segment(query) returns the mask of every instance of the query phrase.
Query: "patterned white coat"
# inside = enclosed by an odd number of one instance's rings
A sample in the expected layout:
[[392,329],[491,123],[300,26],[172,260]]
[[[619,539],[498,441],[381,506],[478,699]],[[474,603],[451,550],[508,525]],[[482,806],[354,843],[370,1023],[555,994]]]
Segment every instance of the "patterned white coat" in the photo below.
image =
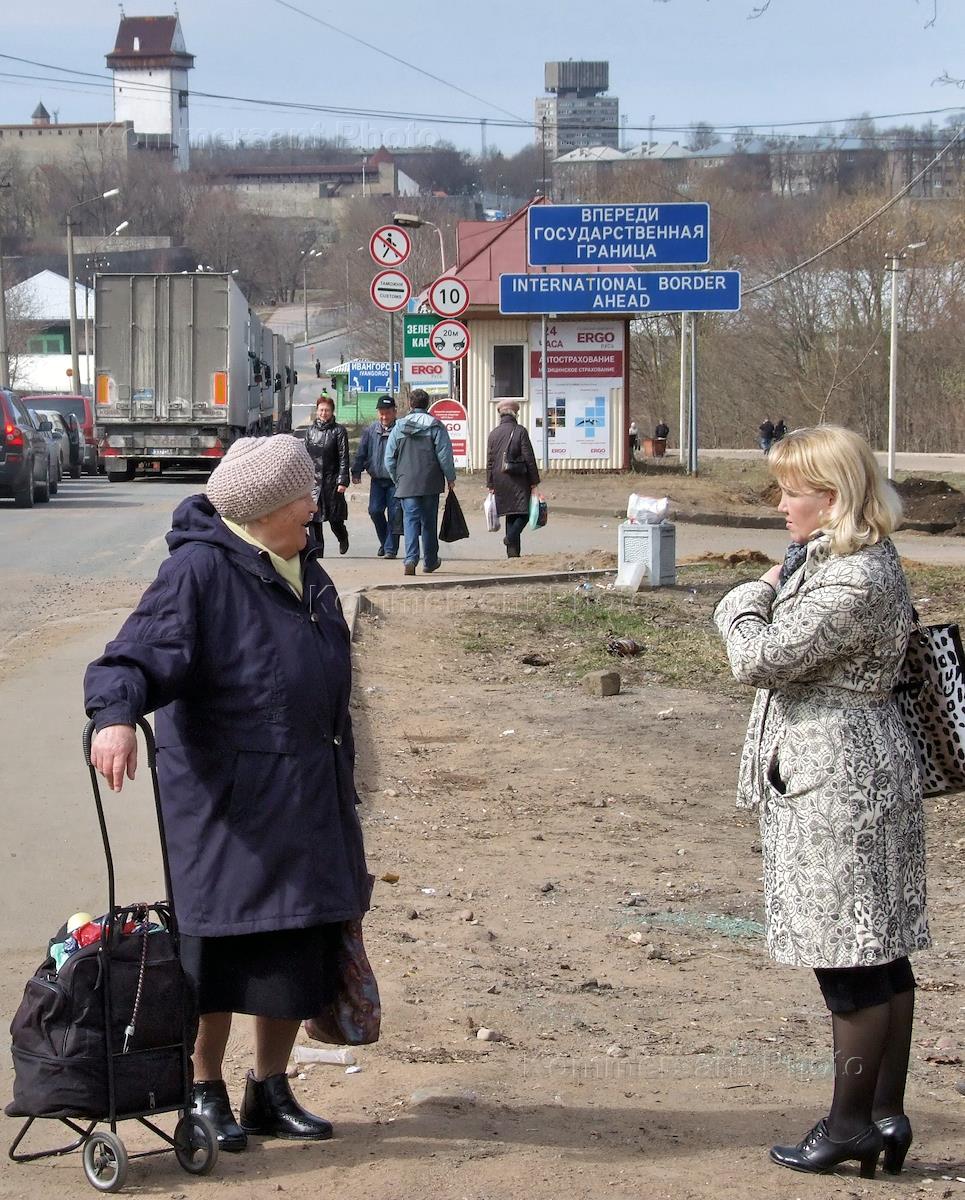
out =
[[844,967],[885,963],[930,946],[926,910],[922,793],[917,759],[891,693],[912,626],[912,607],[898,557],[890,539],[843,557],[831,554],[829,537],[820,533],[809,543],[805,562],[776,593],[763,581],[738,585],[723,598],[714,613],[736,679],[757,687],[739,772],[738,807],[759,808],[768,952],[778,963],[816,967]]

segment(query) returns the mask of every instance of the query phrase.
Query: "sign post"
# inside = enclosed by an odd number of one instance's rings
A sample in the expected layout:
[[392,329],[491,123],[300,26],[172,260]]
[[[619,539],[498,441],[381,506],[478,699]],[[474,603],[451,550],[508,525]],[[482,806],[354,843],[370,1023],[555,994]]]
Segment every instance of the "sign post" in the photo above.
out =
[[398,226],[388,225],[376,230],[370,238],[369,247],[370,255],[375,262],[382,267],[399,267],[407,260],[411,252],[411,238],[406,230]]
[[435,402],[429,406],[428,412],[438,419],[446,428],[451,440],[455,467],[459,469],[467,469],[469,465],[468,450],[468,419],[465,407],[453,398],[446,398]]
[[423,388],[447,386],[449,367],[432,352],[431,335],[441,318],[433,314],[408,314],[403,314],[403,382]]
[[396,270],[383,270],[375,276],[370,286],[370,293],[373,303],[384,311],[391,313],[405,309],[411,296],[411,285],[407,276]]

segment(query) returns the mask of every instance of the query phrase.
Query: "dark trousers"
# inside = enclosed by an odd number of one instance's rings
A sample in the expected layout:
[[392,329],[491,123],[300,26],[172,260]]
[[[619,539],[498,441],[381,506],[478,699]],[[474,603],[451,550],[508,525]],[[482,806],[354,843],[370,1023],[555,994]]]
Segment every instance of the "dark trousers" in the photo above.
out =
[[399,536],[397,532],[401,502],[395,497],[395,487],[391,479],[371,478],[368,511],[376,531],[379,542],[386,556],[395,556],[398,550]]
[[506,519],[506,533],[505,542],[507,550],[507,557],[519,557],[521,552],[521,536],[529,521],[529,513],[507,514]]

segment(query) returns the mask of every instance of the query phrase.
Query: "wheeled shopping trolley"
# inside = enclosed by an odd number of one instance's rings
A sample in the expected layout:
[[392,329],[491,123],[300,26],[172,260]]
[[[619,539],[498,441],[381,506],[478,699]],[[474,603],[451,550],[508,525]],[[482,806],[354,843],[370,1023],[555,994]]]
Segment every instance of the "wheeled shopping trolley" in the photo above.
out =
[[[10,1148],[9,1157],[20,1163],[82,1151],[85,1176],[95,1189],[114,1193],[124,1186],[130,1159],[173,1151],[181,1167],[192,1174],[207,1175],[216,1163],[219,1149],[215,1129],[205,1117],[191,1111],[191,1055],[199,1021],[193,989],[182,971],[152,729],[140,720],[153,787],[166,894],[163,902],[116,905],[113,857],[97,775],[90,763],[93,722],[87,723],[82,738],[106,860],[109,905],[105,917],[84,927],[88,934],[79,942],[65,926],[51,943],[52,951],[30,979],[11,1027],[15,1096],[5,1110],[8,1116],[26,1118]],[[76,1136],[67,1146],[29,1152],[20,1148],[37,1120],[57,1120]],[[129,1155],[117,1131],[120,1121],[135,1120],[162,1140],[163,1146]],[[172,1135],[160,1127],[154,1118],[171,1111],[180,1114]]]

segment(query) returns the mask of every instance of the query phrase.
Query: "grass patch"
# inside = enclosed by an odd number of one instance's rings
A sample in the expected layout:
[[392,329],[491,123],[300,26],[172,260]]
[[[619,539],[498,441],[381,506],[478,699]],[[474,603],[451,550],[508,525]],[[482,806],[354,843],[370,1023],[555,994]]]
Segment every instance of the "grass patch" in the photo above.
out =
[[[746,697],[748,689],[733,681],[720,638],[712,622],[712,612],[722,595],[737,583],[761,577],[762,566],[729,567],[715,562],[680,568],[677,588],[641,592],[632,597],[613,593],[593,584],[489,593],[459,619],[461,647],[484,662],[486,670],[502,670],[512,677],[523,669],[519,660],[534,653],[547,661],[536,669],[541,679],[573,684],[587,671],[617,666],[627,684],[655,684],[711,691],[722,694]],[[911,593],[926,624],[961,619],[965,610],[965,567],[934,566],[908,563],[906,567]],[[634,658],[619,658],[607,653],[607,642],[615,638],[632,638],[645,648]]]

